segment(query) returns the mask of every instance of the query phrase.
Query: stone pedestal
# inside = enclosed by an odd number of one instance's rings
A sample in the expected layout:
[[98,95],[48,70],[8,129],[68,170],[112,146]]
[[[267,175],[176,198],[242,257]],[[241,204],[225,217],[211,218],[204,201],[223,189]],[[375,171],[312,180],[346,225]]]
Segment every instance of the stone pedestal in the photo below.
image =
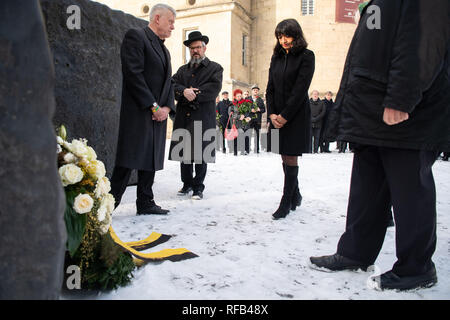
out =
[[[52,52],[56,78],[55,88],[56,110],[53,122],[57,126],[64,123],[68,130],[68,139],[77,138],[86,138],[89,145],[95,149],[99,159],[105,163],[107,174],[110,178],[114,164],[119,124],[122,84],[122,73],[120,57],[120,47],[125,33],[131,28],[142,28],[148,25],[148,20],[146,21],[120,11],[112,10],[106,6],[90,0],[40,0],[44,14],[50,46]],[[79,7],[80,19],[80,29],[68,29],[67,24],[68,19],[70,24],[75,22],[71,6]]]

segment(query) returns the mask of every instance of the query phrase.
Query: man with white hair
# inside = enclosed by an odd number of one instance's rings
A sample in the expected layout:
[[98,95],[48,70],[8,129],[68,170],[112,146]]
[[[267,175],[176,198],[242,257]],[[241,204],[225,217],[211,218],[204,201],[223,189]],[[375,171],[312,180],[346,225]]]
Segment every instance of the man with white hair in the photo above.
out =
[[173,86],[171,80],[171,66],[170,55],[163,41],[170,36],[174,26],[176,14],[175,10],[166,4],[157,4],[151,9],[149,26],[141,29],[131,29],[126,33],[121,46],[121,56],[123,79],[121,111],[116,161],[111,180],[111,191],[118,205],[127,186],[132,170],[138,170],[137,199],[136,198],[137,214],[167,214],[169,211],[157,206],[153,198],[152,186],[154,181],[155,171],[163,169],[167,121],[168,114],[175,111]]

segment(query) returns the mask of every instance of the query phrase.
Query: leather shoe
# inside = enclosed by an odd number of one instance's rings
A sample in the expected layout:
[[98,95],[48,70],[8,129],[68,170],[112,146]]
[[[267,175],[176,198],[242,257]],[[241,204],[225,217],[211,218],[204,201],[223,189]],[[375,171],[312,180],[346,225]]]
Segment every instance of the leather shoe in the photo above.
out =
[[203,199],[203,193],[200,191],[194,191],[192,197],[193,200],[199,200]]
[[192,187],[184,185],[178,192],[178,195],[182,196],[187,195],[191,190],[192,192]]
[[161,215],[165,215],[169,212],[171,212],[169,210],[163,209],[159,206],[152,200],[144,205],[140,204],[137,204],[137,215],[148,215],[152,214]]
[[353,260],[346,258],[336,253],[328,256],[314,257],[309,257],[312,264],[311,267],[318,270],[323,271],[333,271],[352,270],[356,270],[360,269],[366,272],[369,265]]
[[437,279],[436,270],[434,266],[426,273],[421,275],[415,276],[399,276],[392,271],[392,270],[375,277],[371,278],[373,282],[375,290],[400,290],[398,291],[411,290],[421,288],[428,288],[433,286],[437,283]]

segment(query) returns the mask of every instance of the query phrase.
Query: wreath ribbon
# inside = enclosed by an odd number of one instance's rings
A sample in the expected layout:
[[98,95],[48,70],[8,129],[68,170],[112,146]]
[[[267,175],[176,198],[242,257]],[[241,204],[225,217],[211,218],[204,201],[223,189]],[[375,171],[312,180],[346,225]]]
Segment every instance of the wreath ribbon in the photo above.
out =
[[135,257],[134,261],[137,266],[140,266],[148,262],[155,262],[167,260],[174,262],[197,257],[199,256],[184,248],[172,249],[164,249],[160,251],[148,253],[142,253],[141,251],[151,248],[168,241],[171,237],[170,235],[161,234],[153,231],[146,239],[130,242],[124,242],[117,236],[112,227],[110,227],[109,232],[114,242]]

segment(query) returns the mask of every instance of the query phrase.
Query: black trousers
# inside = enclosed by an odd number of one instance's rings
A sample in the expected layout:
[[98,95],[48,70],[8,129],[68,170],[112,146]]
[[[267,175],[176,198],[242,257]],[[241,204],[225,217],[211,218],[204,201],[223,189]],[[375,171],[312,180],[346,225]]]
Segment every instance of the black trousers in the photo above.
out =
[[432,167],[437,157],[437,152],[366,146],[355,146],[345,233],[341,237],[336,251],[343,256],[368,264],[374,263],[381,249],[384,240],[391,203],[393,207],[396,231],[396,253],[398,259],[393,267],[393,272],[400,276],[424,274],[433,266],[431,259],[436,247],[436,195]]
[[193,175],[194,168],[194,164],[185,164],[181,162],[180,166],[181,168],[181,179],[184,185],[192,187],[193,191],[199,191],[203,192],[205,188],[204,183],[207,171],[207,163],[195,164],[195,178]]
[[[245,135],[244,142],[244,148],[245,152],[250,153],[250,137],[246,136]],[[242,151],[243,150],[238,150],[240,146],[238,144],[238,138],[237,138],[233,140],[233,152],[236,157],[238,155],[238,151]],[[241,132],[243,131],[244,133],[249,129],[244,129],[246,130],[242,130]]]
[[[111,193],[115,199],[115,208],[120,204],[122,196],[125,191],[129,181],[131,173],[135,169],[115,166],[113,172],[110,182],[111,182]],[[152,201],[154,196],[153,194],[152,187],[154,181],[155,173],[154,171],[150,171],[138,170],[137,198],[136,203],[144,203]]]
[[267,145],[266,151],[268,152],[271,152],[271,124],[269,124],[266,137],[267,143],[266,141]]
[[313,150],[311,150],[315,153],[317,153],[319,149],[320,137],[321,128],[315,128],[311,127],[311,131],[312,143]]
[[345,153],[345,152],[347,148],[347,144],[349,143],[342,141],[337,141],[337,146],[339,150],[339,153]]
[[226,125],[222,125],[222,129],[220,129],[222,142],[222,152],[225,153],[226,153],[226,146],[227,140],[225,138],[225,131]]
[[326,126],[326,121],[324,121],[321,128],[320,139],[320,151],[323,152],[329,152],[329,146],[330,142],[325,140],[324,138]]
[[260,149],[260,128],[261,127],[257,126],[255,128],[254,126],[255,133],[256,149],[255,147],[256,153],[259,153]]

